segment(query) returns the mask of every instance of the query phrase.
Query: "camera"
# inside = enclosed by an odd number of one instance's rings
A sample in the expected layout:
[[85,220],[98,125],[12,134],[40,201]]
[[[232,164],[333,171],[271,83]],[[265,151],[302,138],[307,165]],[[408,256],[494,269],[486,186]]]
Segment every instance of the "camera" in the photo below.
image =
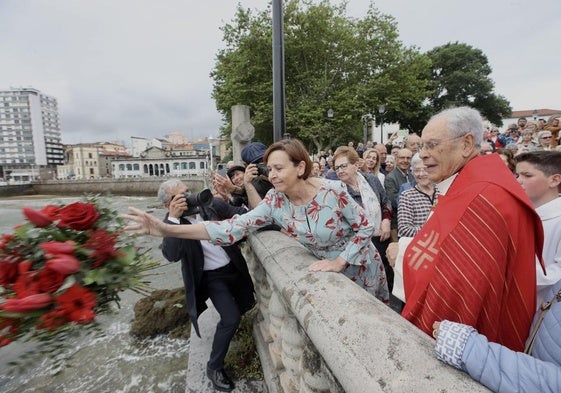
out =
[[267,177],[268,177],[269,173],[269,171],[267,167],[264,163],[260,162],[262,163],[257,163],[256,166],[258,171],[258,175],[263,175]]
[[213,196],[211,191],[209,189],[205,189],[198,193],[194,194],[190,192],[186,192],[182,195],[185,197],[188,207],[188,208],[182,215],[182,217],[193,215],[199,213],[199,207],[201,206],[206,207],[211,205],[213,200]]

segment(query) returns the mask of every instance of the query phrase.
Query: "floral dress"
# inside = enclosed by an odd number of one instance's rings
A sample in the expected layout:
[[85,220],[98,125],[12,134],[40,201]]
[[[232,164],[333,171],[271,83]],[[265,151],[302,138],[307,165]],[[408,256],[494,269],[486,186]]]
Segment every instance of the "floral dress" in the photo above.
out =
[[363,210],[350,196],[342,182],[323,179],[317,193],[312,200],[305,205],[299,206],[293,205],[284,194],[271,189],[263,200],[257,207],[245,214],[233,217],[229,220],[206,222],[206,228],[213,242],[218,245],[231,244],[242,239],[249,233],[267,225],[275,224],[281,227],[292,237],[308,248],[319,259],[334,259],[340,256],[348,263],[343,272],[346,276],[385,303],[390,300],[384,268],[380,256],[370,240],[374,229],[372,224],[367,220]]

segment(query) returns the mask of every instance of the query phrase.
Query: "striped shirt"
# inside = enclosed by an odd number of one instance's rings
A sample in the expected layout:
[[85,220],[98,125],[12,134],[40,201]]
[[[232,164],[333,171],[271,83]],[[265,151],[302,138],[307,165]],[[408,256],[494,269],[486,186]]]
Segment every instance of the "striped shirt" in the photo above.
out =
[[426,194],[415,187],[413,187],[401,193],[398,209],[398,237],[414,237],[426,221],[436,197],[436,188],[432,195]]

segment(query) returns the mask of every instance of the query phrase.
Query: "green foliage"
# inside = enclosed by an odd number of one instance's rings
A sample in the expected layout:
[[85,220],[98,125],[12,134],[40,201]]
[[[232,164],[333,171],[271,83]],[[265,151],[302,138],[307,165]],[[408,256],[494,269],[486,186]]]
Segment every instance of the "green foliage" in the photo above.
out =
[[[346,15],[346,2],[334,6],[330,0],[285,0],[284,5],[284,48],[286,112],[286,131],[317,151],[362,139],[363,115],[370,113],[377,117],[377,108],[384,103],[386,108],[384,122],[399,122],[401,127],[419,133],[430,116],[443,108],[453,105],[468,105],[476,108],[493,123],[501,124],[500,117],[510,112],[509,103],[504,97],[494,94],[488,61],[482,52],[465,44],[448,44],[423,54],[415,47],[405,47],[400,40],[395,19],[378,11],[372,2],[366,14],[361,18],[353,18]],[[264,11],[252,11],[239,5],[234,19],[222,27],[225,48],[219,51],[211,75],[214,81],[212,97],[227,126],[222,129],[223,136],[229,137],[231,130],[231,106],[239,104],[250,106],[251,122],[255,128],[255,139],[269,144],[273,140],[272,41],[271,4]],[[333,119],[327,116],[328,109],[334,110]]]
[[[396,23],[392,17],[382,14],[372,5],[364,18],[358,19],[346,16],[346,4],[333,6],[329,0],[323,0],[316,3],[300,0],[293,0],[285,2],[284,17],[284,35],[287,132],[319,150],[362,138],[362,115],[376,112],[372,109],[384,103],[387,107],[386,121],[405,120],[403,124],[415,124],[414,120],[423,114],[422,102],[428,95],[429,60],[414,49],[406,49],[398,39]],[[256,130],[255,139],[268,143],[272,142],[272,37],[270,8],[256,14],[239,7],[234,20],[222,28],[226,48],[218,52],[215,68],[211,74],[214,81],[213,97],[226,122],[230,122],[230,110],[233,105],[242,104],[251,107],[251,121]],[[327,111],[331,108],[335,112],[332,119],[327,118]],[[227,137],[231,131],[227,128],[222,131]]]
[[435,112],[451,106],[467,105],[476,108],[491,122],[498,125],[502,125],[501,116],[511,114],[509,102],[503,97],[493,93],[494,83],[489,76],[492,71],[487,59],[481,50],[473,48],[469,45],[456,42],[437,47],[427,53],[432,62],[432,78],[431,83],[433,90],[430,100]]

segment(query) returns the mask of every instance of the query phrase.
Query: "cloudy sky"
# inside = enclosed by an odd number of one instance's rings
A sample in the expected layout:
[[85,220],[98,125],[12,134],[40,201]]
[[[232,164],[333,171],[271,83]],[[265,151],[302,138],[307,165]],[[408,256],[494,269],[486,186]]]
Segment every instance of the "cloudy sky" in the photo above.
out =
[[[129,141],[130,137],[161,137],[173,131],[179,131],[190,138],[218,136],[221,119],[211,98],[212,84],[209,74],[214,65],[216,52],[222,47],[220,26],[231,21],[236,8],[237,0],[160,0],[0,0],[0,89],[12,87],[33,87],[58,99],[64,143],[104,141]],[[478,0],[462,1],[440,0],[380,0],[375,2],[379,10],[396,18],[402,42],[425,51],[448,42],[463,42],[483,50],[491,64],[496,93],[506,96],[515,110],[543,108],[561,109],[561,28],[559,24],[561,0]],[[361,17],[368,7],[369,0],[348,0],[348,15]],[[266,0],[239,0],[243,8],[266,9]]]

